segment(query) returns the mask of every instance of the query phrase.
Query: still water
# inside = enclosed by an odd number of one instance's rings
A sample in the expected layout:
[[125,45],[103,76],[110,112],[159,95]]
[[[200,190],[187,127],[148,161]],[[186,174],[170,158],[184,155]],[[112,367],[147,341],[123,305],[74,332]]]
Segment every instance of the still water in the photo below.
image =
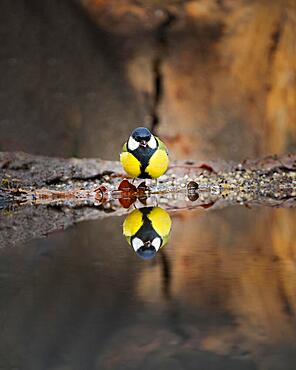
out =
[[0,369],[40,370],[145,369],[235,370],[239,369],[294,370],[296,366],[296,255],[295,232],[296,209],[280,208],[232,206],[227,208],[211,210],[179,211],[170,214],[172,225],[168,241],[152,259],[139,258],[122,233],[123,224],[128,213],[79,223],[65,230],[52,233],[46,238],[30,240],[12,247],[0,246],[0,318],[1,322]]

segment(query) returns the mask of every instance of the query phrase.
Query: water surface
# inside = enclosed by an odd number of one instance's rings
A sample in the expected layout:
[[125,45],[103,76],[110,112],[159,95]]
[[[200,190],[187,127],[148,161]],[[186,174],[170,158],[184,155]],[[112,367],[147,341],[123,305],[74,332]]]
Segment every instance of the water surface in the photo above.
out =
[[295,228],[296,212],[294,208],[278,209],[264,207],[251,209],[242,205],[214,210],[179,211],[171,214],[173,224],[168,244],[151,260],[142,260],[135,253],[122,234],[122,226],[125,215],[83,222],[66,230],[53,233],[46,238],[32,240],[14,247],[2,247],[0,251],[0,305],[1,333],[0,360],[2,369],[55,369],[59,370],[104,369],[219,369],[228,370],[275,369],[282,370],[295,369],[296,353],[295,323],[296,301]]

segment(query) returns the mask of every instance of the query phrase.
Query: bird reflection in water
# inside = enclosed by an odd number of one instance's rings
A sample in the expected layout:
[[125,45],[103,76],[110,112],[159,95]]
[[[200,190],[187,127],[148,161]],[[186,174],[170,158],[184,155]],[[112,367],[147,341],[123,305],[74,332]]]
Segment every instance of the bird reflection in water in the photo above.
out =
[[151,259],[155,256],[157,252],[167,244],[172,222],[168,213],[163,209],[159,207],[142,207],[142,208],[133,210],[126,218],[123,224],[123,233],[129,243],[133,248],[137,255],[143,259]]

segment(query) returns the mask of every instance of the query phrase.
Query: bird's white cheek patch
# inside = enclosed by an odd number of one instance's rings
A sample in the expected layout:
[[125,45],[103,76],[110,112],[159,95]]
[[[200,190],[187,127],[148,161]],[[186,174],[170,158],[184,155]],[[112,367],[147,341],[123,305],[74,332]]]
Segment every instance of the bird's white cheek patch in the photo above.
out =
[[132,151],[136,150],[139,146],[139,142],[138,142],[134,139],[132,138],[134,137],[130,136],[128,142],[127,147],[128,145],[128,149]]
[[140,239],[136,237],[136,239],[135,237],[132,241],[132,246],[135,251],[136,251],[144,245],[143,241]]
[[152,149],[156,149],[157,147],[157,142],[154,136],[152,134],[151,137],[149,141],[148,142],[148,146]]
[[158,237],[157,237],[153,239],[152,244],[156,250],[157,251],[158,251],[161,245],[161,239]]

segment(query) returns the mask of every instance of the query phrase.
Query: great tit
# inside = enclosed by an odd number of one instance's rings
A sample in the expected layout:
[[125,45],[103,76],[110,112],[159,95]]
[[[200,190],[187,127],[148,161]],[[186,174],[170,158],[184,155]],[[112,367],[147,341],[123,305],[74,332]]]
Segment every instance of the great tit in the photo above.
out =
[[137,127],[131,134],[127,142],[123,146],[120,158],[121,163],[125,171],[131,176],[135,178],[140,178],[144,179],[149,178],[157,178],[164,174],[167,169],[169,162],[167,149],[164,143],[157,137],[151,134],[151,133],[147,128],[141,127]]
[[168,213],[160,207],[145,207],[133,210],[126,218],[123,224],[123,233],[130,245],[131,245],[138,256],[144,259],[150,259],[154,257],[160,248],[164,247],[167,242],[171,228],[171,219]]

